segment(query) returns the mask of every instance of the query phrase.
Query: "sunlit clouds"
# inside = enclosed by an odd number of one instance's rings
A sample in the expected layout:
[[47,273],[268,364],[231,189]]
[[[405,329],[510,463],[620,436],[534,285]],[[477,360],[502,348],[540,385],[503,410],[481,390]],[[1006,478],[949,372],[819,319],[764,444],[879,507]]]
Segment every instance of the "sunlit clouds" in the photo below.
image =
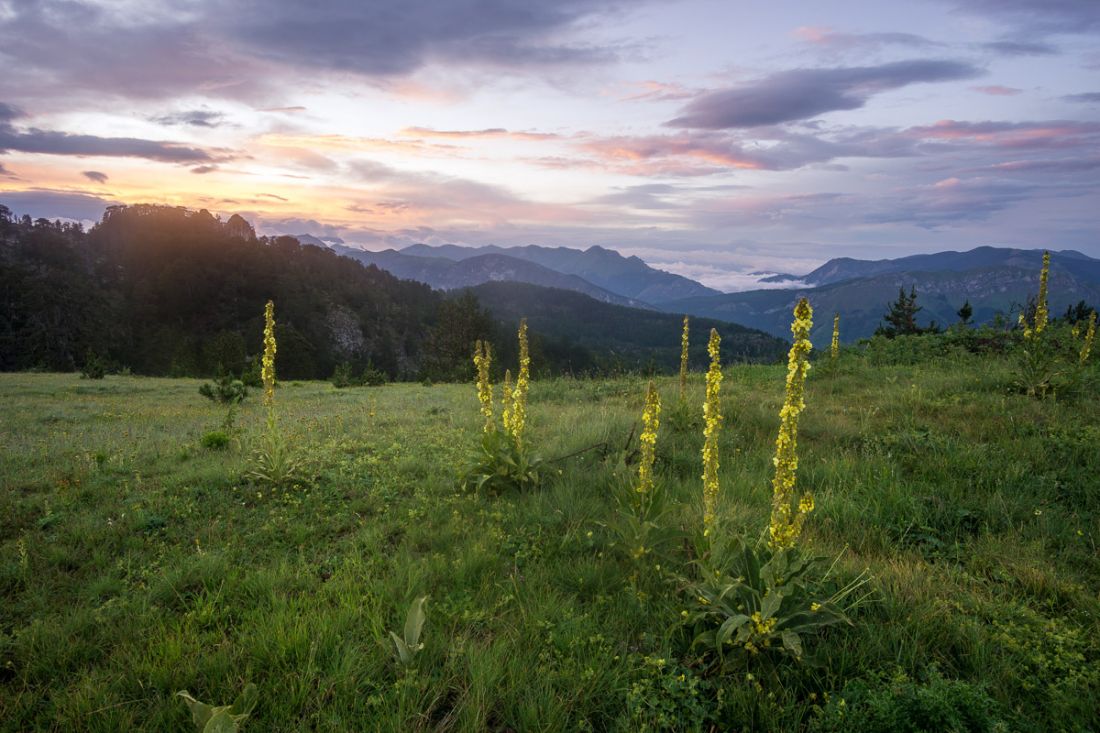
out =
[[18,213],[92,221],[111,203],[165,203],[246,215],[262,233],[311,233],[373,248],[423,243],[606,245],[726,289],[752,286],[755,271],[800,273],[836,255],[875,257],[992,244],[1076,249],[1099,256],[1100,142],[1100,3],[927,1],[912,3],[729,3],[701,0],[670,3],[581,0],[538,4],[521,0],[304,3],[291,0],[186,3],[17,1],[0,2],[0,62],[7,71],[0,79],[0,200]]

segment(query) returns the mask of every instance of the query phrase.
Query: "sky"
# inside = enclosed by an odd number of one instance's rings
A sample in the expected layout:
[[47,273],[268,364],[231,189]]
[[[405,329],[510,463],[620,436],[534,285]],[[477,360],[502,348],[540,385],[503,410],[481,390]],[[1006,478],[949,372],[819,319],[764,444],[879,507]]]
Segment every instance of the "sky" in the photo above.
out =
[[752,287],[758,271],[803,274],[831,257],[883,258],[985,245],[1078,250],[1100,258],[1100,0],[770,0],[632,0],[175,0],[0,0],[0,201],[19,214],[94,222],[109,203],[162,203],[243,215],[263,234],[314,234],[373,249],[429,243],[610,247],[726,291]]

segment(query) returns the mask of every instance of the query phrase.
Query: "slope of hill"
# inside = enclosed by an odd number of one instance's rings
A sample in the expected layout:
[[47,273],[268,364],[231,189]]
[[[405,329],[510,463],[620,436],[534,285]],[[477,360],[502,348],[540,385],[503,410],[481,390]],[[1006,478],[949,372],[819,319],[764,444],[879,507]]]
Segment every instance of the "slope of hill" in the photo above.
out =
[[545,247],[533,245],[505,248],[492,245],[481,247],[466,247],[455,245],[431,246],[417,243],[401,250],[403,254],[421,257],[440,257],[460,261],[486,254],[500,254],[534,263],[564,274],[577,276],[608,291],[632,299],[656,305],[683,298],[716,295],[721,293],[688,278],[653,268],[636,256],[624,257],[618,252],[594,245],[586,250],[563,247]]
[[[1038,272],[1041,266],[1043,250],[1026,250],[985,246],[962,252],[948,251],[881,260],[861,260],[849,258],[834,258],[800,279],[812,286],[819,286],[847,280],[895,272],[962,272],[990,268],[1011,267]],[[1100,262],[1074,250],[1052,251],[1052,258],[1063,264],[1072,262],[1075,273],[1086,280],[1100,283]]]
[[[830,337],[833,312],[841,314],[841,339],[848,343],[872,335],[900,288],[916,290],[921,311],[917,322],[926,326],[933,320],[942,326],[957,322],[956,312],[967,299],[973,306],[975,323],[989,322],[998,312],[1011,317],[1038,289],[1038,276],[1041,252],[1034,268],[1006,266],[981,268],[959,272],[887,272],[868,277],[844,280],[812,288],[752,291],[678,301],[667,305],[691,314],[737,322],[779,336],[789,335],[790,313],[799,297],[808,297],[816,312],[813,340],[818,345],[825,345]],[[1073,258],[1068,262],[1059,254],[1052,259],[1050,282],[1051,312],[1056,315],[1070,305],[1082,300],[1094,304],[1100,303],[1100,284],[1079,273],[1098,261]]]
[[485,282],[511,281],[580,292],[602,302],[638,308],[649,307],[647,303],[609,291],[575,275],[563,273],[536,263],[495,251],[489,251],[460,259],[437,256],[420,256],[390,249],[379,252],[372,252],[338,245],[332,248],[338,253],[366,264],[373,264],[402,279],[419,281],[439,289],[450,290],[474,286]]
[[[525,316],[531,328],[551,340],[560,348],[579,346],[595,352],[602,361],[601,367],[630,369],[651,366],[660,371],[674,371],[679,365],[682,316],[678,314],[634,309],[598,302],[580,293],[508,282],[485,283],[468,290],[494,317],[506,322],[514,322]],[[708,363],[705,334],[715,327],[722,337],[722,353],[727,361],[773,362],[783,356],[788,345],[785,341],[757,330],[720,320],[703,318],[693,319],[690,358],[693,368],[705,369]]]

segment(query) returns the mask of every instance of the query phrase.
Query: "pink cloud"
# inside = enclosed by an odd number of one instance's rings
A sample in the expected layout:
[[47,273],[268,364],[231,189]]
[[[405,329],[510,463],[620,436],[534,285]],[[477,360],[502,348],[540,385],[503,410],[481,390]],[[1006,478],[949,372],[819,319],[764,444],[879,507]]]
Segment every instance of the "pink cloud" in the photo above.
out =
[[984,94],[994,96],[1013,96],[1023,93],[1022,89],[998,85],[990,85],[986,86],[977,86],[971,87],[971,90]]

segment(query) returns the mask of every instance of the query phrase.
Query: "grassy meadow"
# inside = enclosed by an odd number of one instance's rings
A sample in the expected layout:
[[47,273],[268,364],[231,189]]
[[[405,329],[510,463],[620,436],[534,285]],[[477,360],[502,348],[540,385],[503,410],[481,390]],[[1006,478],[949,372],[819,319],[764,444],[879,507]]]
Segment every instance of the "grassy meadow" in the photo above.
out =
[[[878,366],[846,353],[835,370],[818,367],[809,376],[799,438],[799,485],[817,498],[801,541],[843,581],[869,577],[847,624],[807,640],[819,663],[782,663],[770,677],[746,668],[708,672],[682,623],[684,577],[691,574],[691,535],[701,527],[701,420],[671,421],[680,385],[674,377],[657,381],[664,406],[654,474],[671,507],[660,521],[686,536],[637,557],[624,550],[619,496],[629,491],[646,379],[548,380],[531,383],[528,439],[551,469],[538,490],[489,496],[460,491],[456,478],[477,444],[482,422],[474,386],[404,384],[338,390],[326,382],[282,383],[275,394],[280,424],[307,463],[303,481],[275,490],[245,480],[250,445],[263,428],[264,412],[256,390],[239,409],[227,448],[203,448],[201,437],[222,425],[227,409],[198,396],[199,380],[110,376],[95,382],[70,374],[0,374],[0,731],[193,731],[181,689],[210,704],[229,704],[249,681],[259,688],[259,702],[244,731],[412,731],[871,730],[894,715],[897,730],[1100,731],[1100,394],[1041,400],[1012,392],[1010,366],[994,357],[963,356],[909,366]],[[757,537],[769,523],[772,465],[786,366],[733,366],[724,370],[719,508],[726,528]],[[388,632],[400,633],[411,601],[428,594],[422,649],[409,669],[395,663]],[[694,415],[703,401],[703,375],[691,374],[688,392]]]

